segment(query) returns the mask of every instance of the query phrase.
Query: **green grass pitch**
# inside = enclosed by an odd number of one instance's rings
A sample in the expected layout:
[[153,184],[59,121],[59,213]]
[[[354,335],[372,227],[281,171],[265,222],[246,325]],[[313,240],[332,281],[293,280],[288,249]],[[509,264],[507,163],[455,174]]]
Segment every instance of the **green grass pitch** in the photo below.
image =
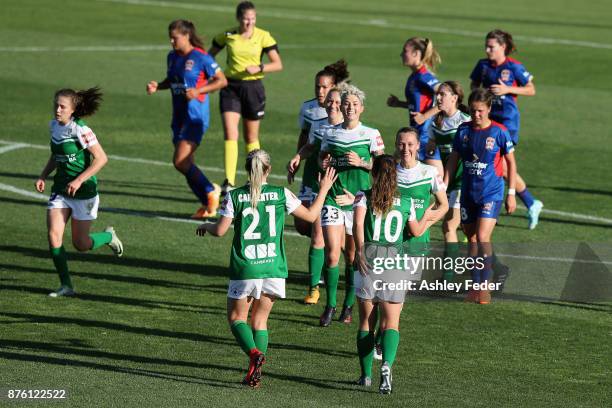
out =
[[[516,0],[504,3],[437,0],[426,2],[386,1],[258,0],[258,26],[271,31],[278,41],[285,69],[264,79],[269,101],[261,132],[262,146],[272,154],[274,182],[283,183],[284,165],[295,150],[297,113],[301,102],[312,97],[314,73],[342,56],[348,60],[353,82],[367,93],[364,123],[380,129],[387,146],[391,146],[395,130],[406,123],[406,111],[384,107],[389,92],[400,96],[408,73],[398,58],[404,40],[413,35],[430,36],[443,57],[439,78],[459,80],[467,89],[470,70],[483,53],[483,34],[498,26],[516,35],[520,59],[535,77],[537,96],[518,100],[522,113],[521,143],[517,155],[519,170],[547,210],[536,230],[528,232],[523,209],[512,217],[502,216],[494,240],[505,243],[502,260],[513,268],[509,296],[485,307],[464,304],[455,298],[419,297],[407,302],[402,313],[400,350],[394,368],[394,393],[386,397],[377,394],[378,368],[374,369],[374,388],[365,391],[351,384],[360,375],[355,345],[356,323],[320,329],[317,320],[323,306],[306,307],[301,304],[307,280],[307,240],[290,234],[286,237],[290,272],[286,300],[277,302],[270,318],[270,350],[262,387],[254,391],[240,386],[246,361],[232,337],[225,318],[228,257],[232,231],[224,239],[196,238],[194,223],[182,222],[198,207],[183,178],[171,167],[170,94],[145,95],[145,82],[164,77],[168,22],[179,17],[193,20],[208,44],[214,34],[233,25],[234,1],[3,0],[0,27],[0,389],[68,389],[67,406],[381,406],[612,406],[611,299],[595,302],[560,302],[564,282],[571,273],[593,273],[610,283],[612,228],[612,187],[608,176],[612,154],[608,108],[612,103],[609,68],[612,64],[612,6],[608,1],[570,2]],[[112,159],[100,174],[101,208],[95,230],[113,224],[125,243],[125,256],[118,260],[106,249],[79,255],[70,245],[70,232],[64,237],[78,298],[53,300],[45,295],[59,284],[47,250],[44,199],[36,195],[32,185],[49,156],[47,124],[51,117],[53,91],[63,87],[102,86],[106,96],[100,112],[88,121],[109,155],[145,159],[149,163]],[[216,93],[211,100],[211,126],[196,157],[214,181],[222,181],[223,140]],[[584,256],[592,260],[576,264],[571,258]],[[435,226],[432,239],[440,241],[440,227]],[[0,398],[0,406],[12,406],[10,401]],[[31,144],[11,150],[15,143]]]

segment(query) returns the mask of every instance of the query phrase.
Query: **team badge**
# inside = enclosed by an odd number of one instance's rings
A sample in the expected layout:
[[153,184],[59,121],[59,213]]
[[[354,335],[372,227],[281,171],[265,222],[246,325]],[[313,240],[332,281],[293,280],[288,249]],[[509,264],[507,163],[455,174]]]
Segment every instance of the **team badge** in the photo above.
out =
[[191,71],[194,65],[194,61],[190,59],[185,62],[185,71]]
[[495,142],[495,139],[492,137],[488,137],[486,140],[486,144],[485,148],[488,150],[493,150]]
[[483,212],[488,215],[489,214],[490,214],[493,208],[494,202],[488,202],[483,205]]
[[504,82],[510,81],[511,71],[507,69],[503,69],[505,70],[502,70],[500,76],[501,74],[501,80]]

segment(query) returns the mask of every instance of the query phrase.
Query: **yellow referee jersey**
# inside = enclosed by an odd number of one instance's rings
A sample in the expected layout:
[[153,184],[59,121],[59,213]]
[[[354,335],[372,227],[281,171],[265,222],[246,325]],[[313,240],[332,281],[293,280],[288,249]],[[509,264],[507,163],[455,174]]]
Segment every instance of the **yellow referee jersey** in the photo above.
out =
[[251,75],[245,70],[247,66],[256,65],[261,65],[263,54],[273,49],[277,49],[277,44],[274,38],[266,31],[255,27],[251,38],[245,38],[239,33],[238,26],[234,28],[227,30],[214,37],[213,44],[217,48],[222,49],[227,46],[227,66],[225,72],[227,78],[239,80],[254,80],[261,79],[265,76],[261,72]]

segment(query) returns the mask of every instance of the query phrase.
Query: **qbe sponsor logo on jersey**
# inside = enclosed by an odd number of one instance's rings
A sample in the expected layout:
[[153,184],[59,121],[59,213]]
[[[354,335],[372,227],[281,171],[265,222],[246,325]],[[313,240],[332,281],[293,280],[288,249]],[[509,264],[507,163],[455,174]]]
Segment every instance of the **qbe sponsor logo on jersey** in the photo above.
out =
[[487,137],[486,142],[486,146],[484,147],[488,150],[493,150],[495,143],[495,139],[492,137]]
[[247,259],[252,260],[260,260],[264,259],[273,258],[277,256],[276,247],[276,243],[268,243],[266,244],[255,244],[247,245],[244,250],[244,254]]

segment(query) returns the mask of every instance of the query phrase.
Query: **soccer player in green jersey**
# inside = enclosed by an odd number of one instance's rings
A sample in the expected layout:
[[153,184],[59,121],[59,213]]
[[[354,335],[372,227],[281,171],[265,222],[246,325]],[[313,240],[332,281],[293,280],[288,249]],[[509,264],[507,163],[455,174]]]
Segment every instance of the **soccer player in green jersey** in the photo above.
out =
[[107,244],[117,256],[123,255],[123,246],[112,227],[107,227],[104,232],[90,233],[92,223],[97,217],[99,202],[96,175],[108,161],[107,157],[95,134],[81,119],[96,112],[103,97],[99,88],[91,88],[86,90],[78,91],[70,89],[62,89],[56,92],[54,97],[55,119],[49,123],[51,138],[51,155],[35,184],[36,190],[42,193],[46,186],[46,178],[55,170],[53,187],[47,208],[48,241],[52,259],[60,278],[60,288],[48,295],[52,297],[73,296],[75,293],[68,269],[66,254],[63,244],[63,236],[67,221],[71,218],[72,242],[77,251],[83,252],[96,249]]
[[399,343],[399,319],[407,289],[389,289],[389,283],[399,283],[404,278],[409,277],[409,271],[392,274],[373,270],[370,265],[371,257],[366,258],[366,254],[374,250],[378,256],[393,253],[400,253],[404,228],[408,228],[412,235],[416,237],[421,236],[435,220],[435,212],[429,207],[424,213],[420,221],[416,221],[415,200],[398,187],[398,178],[395,160],[391,155],[383,155],[374,158],[372,170],[373,183],[371,189],[357,194],[353,205],[354,211],[353,234],[357,250],[355,260],[355,264],[359,272],[355,277],[355,289],[358,300],[360,321],[357,337],[357,347],[361,370],[361,375],[358,384],[364,386],[371,386],[372,368],[375,340],[374,330],[377,318],[376,308],[378,303],[381,311],[381,322],[383,363],[381,371],[380,393],[387,394],[391,392],[391,370]]
[[[249,183],[228,192],[223,201],[218,222],[201,224],[195,232],[201,236],[207,232],[215,236],[224,236],[234,220],[234,236],[230,258],[230,281],[228,291],[228,306],[227,315],[231,330],[241,348],[250,358],[249,368],[243,384],[253,387],[259,386],[261,378],[261,368],[264,363],[268,345],[267,320],[276,298],[285,298],[285,283],[288,273],[283,237],[285,218],[285,212],[312,223],[318,218],[326,196],[336,178],[334,169],[329,169],[320,181],[319,194],[309,208],[304,207],[296,196],[288,189],[266,183],[271,167],[269,154],[262,150],[254,150],[248,155],[245,167],[249,177]],[[246,324],[251,309],[251,325]]]
[[[313,122],[310,127],[307,141],[287,165],[289,184],[293,181],[294,175],[298,170],[302,160],[306,159],[301,191],[307,193],[303,196],[297,196],[307,208],[317,195],[319,168],[318,160],[323,132],[326,128],[336,126],[343,122],[343,116],[340,110],[342,84],[333,88],[327,93],[325,101],[326,118]],[[317,304],[320,296],[318,288],[324,263],[324,242],[320,216],[311,226],[310,236],[311,240],[309,252],[309,273],[310,279],[308,293],[304,300],[305,305]],[[296,229],[298,229],[298,221],[296,217]]]
[[[436,103],[440,112],[435,115],[429,131],[429,140],[427,148],[428,154],[433,154],[432,151],[438,150],[444,167],[453,149],[453,141],[458,128],[463,123],[471,120],[468,109],[463,103],[464,93],[460,84],[455,81],[446,81],[439,86],[436,95]],[[449,181],[447,188],[447,195],[450,208],[444,219],[442,226],[445,242],[445,250],[444,257],[456,259],[459,255],[459,247],[457,235],[457,230],[461,224],[460,211],[461,179],[462,175],[462,162],[459,160],[454,179]],[[455,272],[450,269],[444,271],[444,280],[452,280]]]
[[334,167],[338,173],[338,177],[327,198],[321,213],[321,222],[325,244],[325,277],[327,297],[324,311],[320,318],[320,325],[325,327],[330,325],[336,310],[336,296],[339,273],[338,264],[341,250],[344,245],[345,263],[346,293],[339,321],[346,323],[352,322],[352,308],[355,300],[353,279],[354,275],[353,264],[355,248],[352,236],[352,195],[370,188],[370,180],[371,158],[384,153],[384,143],[378,130],[363,125],[359,120],[364,108],[365,93],[353,85],[347,85],[343,90],[341,96],[341,109],[344,119],[343,124],[324,129],[321,145],[320,160],[321,168]]

